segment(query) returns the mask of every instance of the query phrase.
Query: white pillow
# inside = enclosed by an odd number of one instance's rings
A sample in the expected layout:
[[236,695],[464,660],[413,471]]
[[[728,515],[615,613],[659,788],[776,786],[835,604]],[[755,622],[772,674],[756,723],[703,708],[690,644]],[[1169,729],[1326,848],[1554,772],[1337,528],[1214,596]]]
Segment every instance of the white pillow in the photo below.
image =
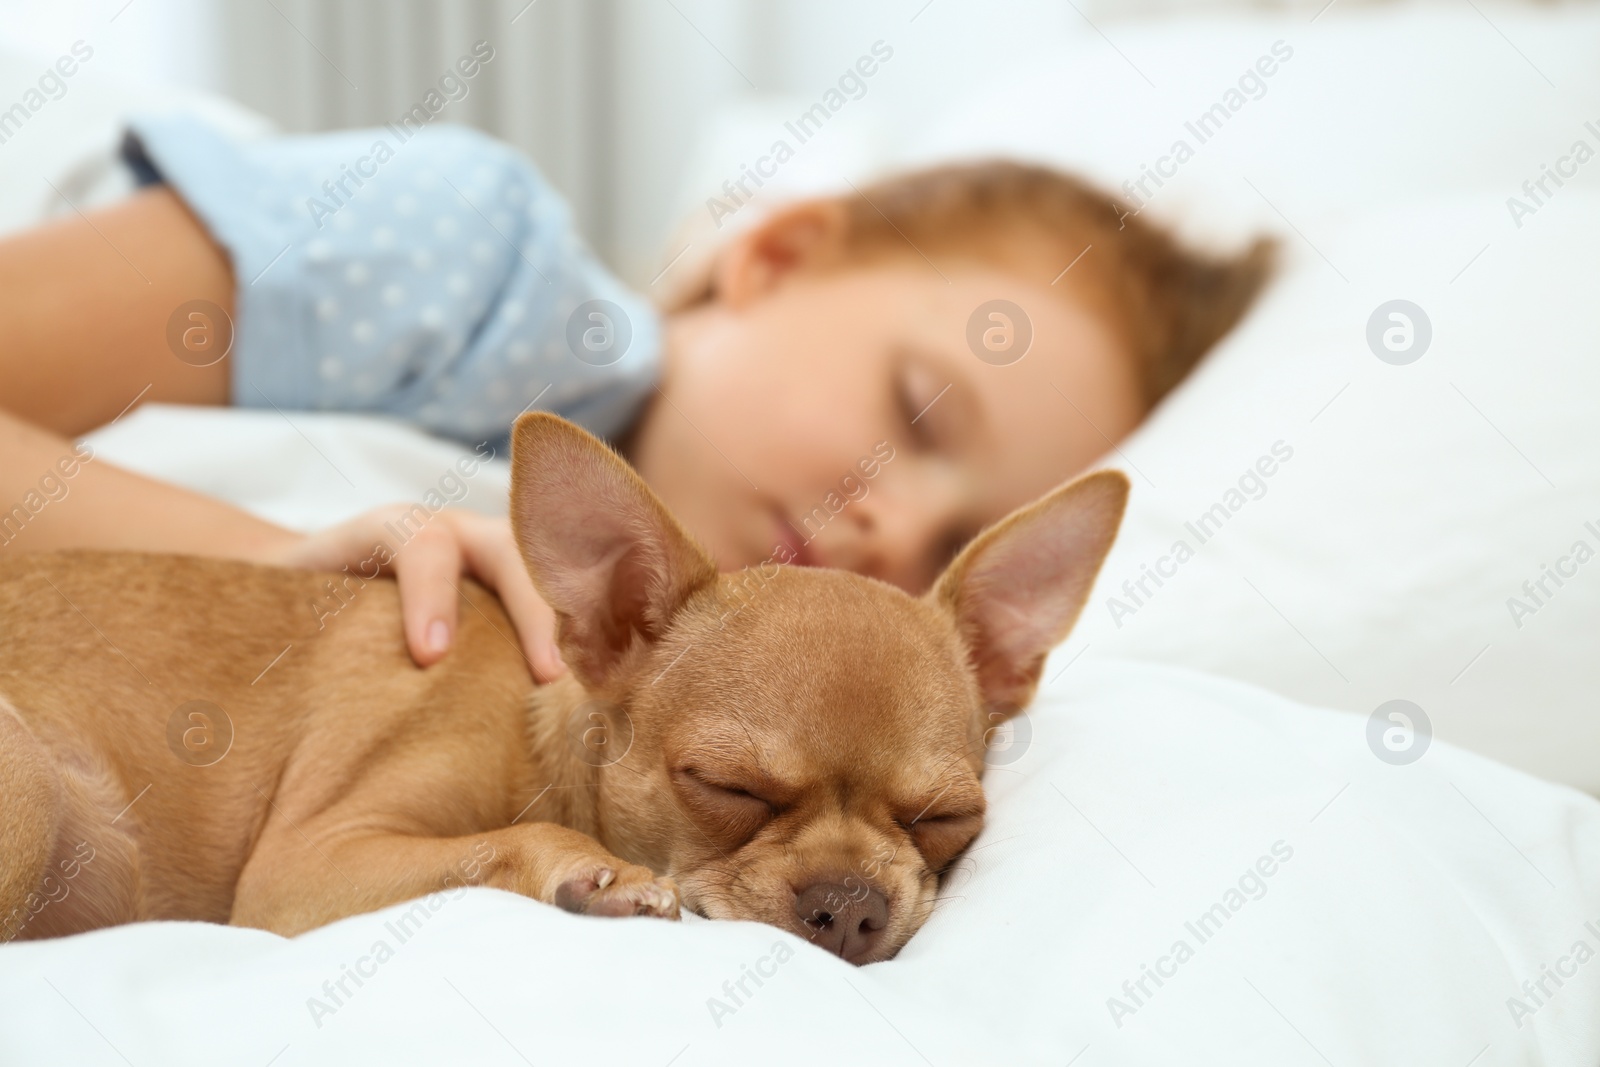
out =
[[[911,135],[893,161],[899,165],[985,154],[1035,159],[1082,174],[1194,237],[1234,239],[1265,227],[1286,231],[1312,213],[1386,207],[1467,190],[1497,193],[1507,230],[1512,220],[1504,201],[1514,195],[1537,212],[1544,210],[1521,186],[1548,165],[1574,172],[1565,185],[1600,189],[1600,160],[1560,163],[1579,139],[1600,150],[1600,5],[1510,5],[1478,0],[1472,4],[1334,5],[1321,14],[1238,13],[1106,26],[1004,76],[997,85]],[[1566,192],[1548,180],[1538,200],[1559,202]],[[1168,171],[1171,177],[1146,178],[1146,168]],[[1179,141],[1193,153],[1180,163]]]
[[[1256,689],[1171,668],[1079,663],[1059,678],[1028,717],[1031,745],[989,773],[990,825],[944,890],[944,903],[896,960],[859,969],[762,924],[585,919],[490,889],[437,898],[406,924],[399,906],[285,941],[259,931],[195,924],[140,924],[58,941],[0,946],[0,1062],[96,1064],[519,1063],[901,1065],[1175,1063],[1396,1063],[1593,1065],[1600,1056],[1600,961],[1575,965],[1573,944],[1600,946],[1600,802],[1439,744],[1412,766],[1389,766],[1368,752],[1361,718],[1309,709]],[[1541,981],[1546,967],[1574,973],[1533,1002],[1520,983]]]
[[[1305,701],[1366,713],[1395,698],[1417,703],[1439,737],[1553,779],[1600,792],[1600,563],[1586,556],[1600,552],[1600,302],[1595,299],[1594,249],[1600,245],[1600,194],[1572,188],[1521,232],[1506,232],[1496,196],[1458,196],[1352,221],[1305,215],[1298,222],[1319,252],[1291,236],[1285,273],[1249,319],[1111,460],[1135,479],[1128,518],[1068,650],[1181,663],[1255,682]],[[1415,363],[1396,366],[1378,359],[1366,338],[1375,311],[1394,298],[1418,304],[1431,322],[1431,344]],[[1545,578],[1547,564],[1572,576]]]

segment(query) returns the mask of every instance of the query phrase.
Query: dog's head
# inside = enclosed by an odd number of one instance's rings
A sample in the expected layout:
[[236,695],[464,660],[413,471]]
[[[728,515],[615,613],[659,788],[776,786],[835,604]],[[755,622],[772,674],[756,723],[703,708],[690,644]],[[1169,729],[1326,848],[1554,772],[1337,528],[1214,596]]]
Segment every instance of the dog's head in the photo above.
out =
[[1033,696],[1046,655],[1074,624],[1120,523],[1129,484],[1118,472],[1097,472],[1064,486],[983,532],[920,599],[884,583],[844,572],[770,564],[723,576],[633,471],[593,436],[551,415],[526,415],[514,430],[512,511],[519,542],[538,589],[557,614],[562,655],[590,696],[574,728],[596,730],[609,739],[597,797],[602,843],[619,856],[675,878],[690,908],[711,918],[761,920],[811,940],[858,964],[886,959],[899,950],[931,913],[940,874],[968,847],[984,824],[982,784],[986,737]]

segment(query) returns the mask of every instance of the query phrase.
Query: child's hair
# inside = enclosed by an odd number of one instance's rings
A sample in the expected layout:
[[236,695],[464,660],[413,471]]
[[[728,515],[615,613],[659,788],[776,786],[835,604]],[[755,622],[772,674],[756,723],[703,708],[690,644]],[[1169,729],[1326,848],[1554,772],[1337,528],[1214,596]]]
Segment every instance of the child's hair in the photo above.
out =
[[[1187,247],[1159,226],[1148,222],[1114,197],[1081,180],[1045,167],[1004,160],[945,165],[891,177],[837,198],[848,219],[841,258],[820,268],[835,269],[880,256],[922,254],[933,259],[974,259],[1051,282],[1096,306],[1134,356],[1144,402],[1151,408],[1181,382],[1207,351],[1241,319],[1272,273],[1275,243],[1260,238],[1235,255],[1207,255]],[[684,278],[686,285],[666,301],[673,310],[709,297],[709,264],[705,273]]]
[[1272,274],[1276,245],[1260,237],[1236,255],[1206,255],[1184,246],[1164,229],[1141,218],[1112,196],[1076,178],[1044,167],[1003,160],[942,166],[886,179],[842,200],[848,215],[848,257],[906,250],[908,242],[929,257],[971,258],[1025,272],[1048,282],[1081,254],[1082,258],[1061,282],[1102,309],[1135,355],[1145,402],[1152,406],[1178,385],[1212,346],[1241,319]]

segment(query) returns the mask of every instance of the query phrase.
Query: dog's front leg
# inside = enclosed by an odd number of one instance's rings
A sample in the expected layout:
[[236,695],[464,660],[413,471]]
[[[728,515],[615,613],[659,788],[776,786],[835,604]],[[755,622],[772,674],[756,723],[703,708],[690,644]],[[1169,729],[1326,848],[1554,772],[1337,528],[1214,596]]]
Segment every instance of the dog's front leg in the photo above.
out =
[[263,834],[239,878],[230,922],[291,935],[355,914],[463,885],[484,885],[505,889],[576,912],[603,916],[646,915],[678,919],[680,898],[674,882],[609,854],[595,839],[577,831],[551,823],[533,823],[464,836],[444,838],[389,834],[316,838],[293,831]]

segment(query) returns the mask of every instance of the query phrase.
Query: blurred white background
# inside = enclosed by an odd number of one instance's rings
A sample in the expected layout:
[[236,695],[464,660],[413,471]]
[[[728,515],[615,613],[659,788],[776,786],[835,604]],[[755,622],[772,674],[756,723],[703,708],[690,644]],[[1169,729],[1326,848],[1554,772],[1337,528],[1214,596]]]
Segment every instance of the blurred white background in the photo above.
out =
[[[879,157],[910,117],[937,112],[1046,49],[1142,10],[1194,5],[1026,0],[976,4],[947,0],[893,0],[867,5],[850,0],[544,0],[189,0],[0,0],[0,40],[54,57],[79,37],[96,47],[95,69],[103,76],[220,93],[270,117],[284,131],[306,131],[382,123],[410,108],[478,39],[490,42],[497,57],[443,118],[484,128],[529,153],[572,201],[593,244],[618,270],[636,282],[653,277],[677,219],[746,163],[727,142],[727,125],[741,114],[795,114],[809,106],[880,39],[895,56],[827,128],[829,168],[855,155]],[[850,144],[872,146],[873,152],[851,153]]]
[[[887,0],[870,5],[838,0],[267,0],[0,0],[0,44],[55,57],[80,37],[94,46],[97,76],[133,83],[203,91],[231,98],[292,132],[382,124],[414,106],[480,39],[493,47],[495,58],[440,118],[480,127],[526,151],[571,201],[592,244],[626,279],[645,285],[684,243],[671,235],[685,215],[705,216],[704,199],[742,169],[878,41],[894,54],[782,175],[785,189],[859,182],[890,161],[916,154],[915,134],[996,83],[1080,46],[1113,61],[1126,84],[1107,84],[1104,99],[1082,101],[1085,109],[1106,110],[1173,93],[1144,75],[1118,44],[1136,23],[1198,13],[1292,14],[1296,25],[1324,29],[1352,14],[1388,5],[1352,0]],[[1496,13],[1471,27],[1480,44],[1515,62],[1493,2],[1455,7]]]

